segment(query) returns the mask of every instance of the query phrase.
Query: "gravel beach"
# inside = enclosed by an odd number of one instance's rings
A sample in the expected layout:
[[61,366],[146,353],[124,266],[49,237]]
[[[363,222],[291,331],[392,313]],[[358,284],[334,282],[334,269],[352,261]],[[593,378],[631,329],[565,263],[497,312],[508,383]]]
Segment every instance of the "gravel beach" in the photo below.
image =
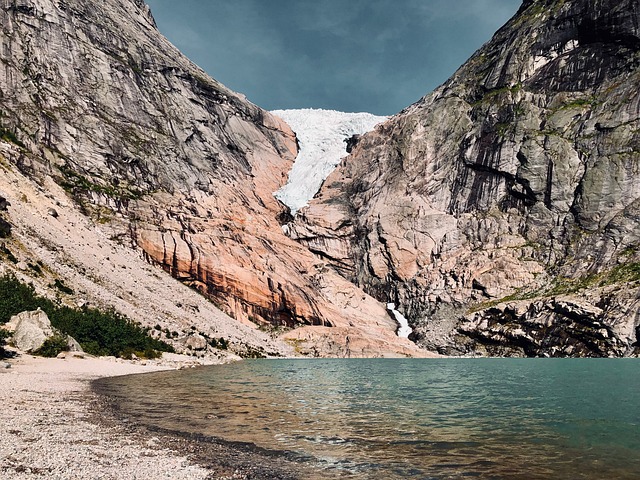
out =
[[298,478],[294,464],[276,456],[255,450],[251,446],[228,444],[211,439],[194,439],[166,432],[148,431],[144,427],[120,422],[106,400],[91,389],[91,381],[102,377],[142,373],[172,368],[155,362],[136,363],[96,358],[45,359],[24,355],[9,361],[11,368],[0,370],[0,479],[83,479],[117,480],[136,479],[144,480],[165,479],[289,479]]

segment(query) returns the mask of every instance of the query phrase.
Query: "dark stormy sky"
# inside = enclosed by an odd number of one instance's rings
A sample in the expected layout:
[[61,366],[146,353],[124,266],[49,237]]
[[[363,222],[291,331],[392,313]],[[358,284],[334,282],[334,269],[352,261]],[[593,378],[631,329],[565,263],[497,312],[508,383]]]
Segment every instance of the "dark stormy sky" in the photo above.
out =
[[517,11],[522,0],[148,0],[161,32],[183,52],[212,76],[233,90],[244,93],[251,101],[266,109],[314,107],[351,112],[365,111],[383,115],[393,114],[414,102],[446,80],[459,66]]

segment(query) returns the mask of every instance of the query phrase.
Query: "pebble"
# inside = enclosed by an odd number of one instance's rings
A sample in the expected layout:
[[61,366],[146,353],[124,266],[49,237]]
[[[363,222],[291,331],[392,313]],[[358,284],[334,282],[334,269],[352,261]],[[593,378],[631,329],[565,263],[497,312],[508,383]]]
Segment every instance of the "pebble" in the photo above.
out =
[[15,480],[43,480],[93,479],[108,480],[133,479],[158,480],[205,480],[209,474],[207,470],[191,463],[181,454],[164,448],[161,442],[156,440],[149,444],[130,435],[128,431],[120,427],[93,423],[88,419],[93,418],[88,406],[93,399],[85,376],[74,374],[54,374],[42,372],[24,372],[17,363],[14,371],[0,375],[0,423],[2,427],[0,434],[0,478]]

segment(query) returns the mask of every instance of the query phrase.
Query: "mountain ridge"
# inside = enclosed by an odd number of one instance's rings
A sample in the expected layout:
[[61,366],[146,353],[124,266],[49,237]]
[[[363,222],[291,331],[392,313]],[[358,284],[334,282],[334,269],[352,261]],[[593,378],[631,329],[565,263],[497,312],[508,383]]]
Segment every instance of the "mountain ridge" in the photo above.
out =
[[[274,352],[295,351],[344,356],[381,355],[425,355],[414,344],[395,335],[396,324],[383,305],[334,273],[305,248],[282,235],[281,220],[288,210],[272,196],[284,184],[297,150],[295,135],[285,123],[214,80],[178,52],[158,31],[146,4],[137,0],[108,0],[98,5],[87,0],[13,0],[0,9],[0,19],[5,27],[0,85],[0,105],[5,142],[4,166],[17,177],[41,185],[37,199],[25,203],[4,177],[0,190],[12,204],[5,217],[14,225],[15,239],[31,247],[23,255],[42,260],[54,274],[70,276],[69,284],[78,281],[92,255],[77,247],[83,258],[74,259],[73,248],[44,234],[57,218],[41,214],[41,205],[53,205],[59,219],[77,215],[77,209],[100,234],[88,238],[84,243],[103,242],[110,246],[134,248],[145,261],[200,292],[238,323],[271,332],[249,337],[252,348],[263,349],[265,337],[274,337],[267,343]],[[177,300],[181,314],[165,318],[184,328],[190,321],[209,331],[193,311]],[[281,339],[279,335],[306,324],[305,338]],[[33,246],[31,240],[38,238],[51,247],[52,255]],[[151,297],[126,292],[127,299],[139,305]],[[137,320],[154,327],[154,316],[132,315]],[[32,217],[16,216],[18,207],[32,211]],[[121,290],[114,276],[110,288]],[[354,341],[348,347],[345,329]],[[172,297],[164,292],[160,305]],[[21,247],[10,242],[9,248],[18,251]],[[10,261],[2,268],[14,271]],[[184,341],[192,334],[186,329]]]
[[[0,10],[4,30],[0,82],[2,176],[0,192],[10,203],[2,218],[13,226],[3,245],[18,260],[15,265],[4,252],[2,267],[44,288],[59,276],[91,301],[114,305],[145,325],[178,328],[177,347],[204,355],[216,349],[202,340],[223,331],[237,341],[237,349],[262,354],[302,354],[320,356],[429,356],[428,350],[457,355],[574,356],[638,356],[640,235],[637,226],[640,191],[637,185],[640,40],[637,1],[535,0],[524,2],[517,14],[442,86],[352,143],[352,154],[341,161],[313,200],[290,221],[289,209],[272,196],[285,183],[298,149],[293,131],[285,123],[214,80],[187,59],[158,32],[148,7],[139,0],[107,0],[98,6],[87,0],[7,0]],[[157,270],[161,282],[143,280],[158,267],[193,290],[177,289],[190,300],[172,299],[170,279]],[[412,341],[397,337],[396,313],[409,320]],[[29,269],[27,259],[39,259],[45,268],[41,277]],[[193,291],[198,290],[216,305],[205,308]],[[115,275],[116,268],[132,270],[131,275]],[[85,301],[76,295],[62,301]]]
[[[415,341],[442,352],[458,354],[582,356],[637,355],[638,318],[622,313],[637,310],[638,302],[634,285],[639,233],[634,223],[639,195],[635,165],[640,154],[638,131],[638,2],[534,1],[524,2],[517,14],[443,85],[362,138],[350,157],[329,177],[315,200],[295,218],[290,235],[327,259],[334,268],[377,299],[394,303],[416,329]],[[332,226],[317,220],[325,217],[334,218]]]

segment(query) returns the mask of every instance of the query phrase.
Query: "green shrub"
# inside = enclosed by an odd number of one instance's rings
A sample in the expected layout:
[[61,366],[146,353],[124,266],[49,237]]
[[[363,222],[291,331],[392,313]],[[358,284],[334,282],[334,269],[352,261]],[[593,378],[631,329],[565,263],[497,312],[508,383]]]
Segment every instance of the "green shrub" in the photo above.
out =
[[68,344],[66,336],[60,335],[55,335],[52,337],[47,339],[41,347],[32,353],[41,356],[51,358],[55,357],[62,352],[69,350]]
[[4,244],[0,244],[0,253],[1,253],[6,256],[7,259],[11,262],[17,265],[18,261],[18,260],[14,255]]
[[74,292],[71,288],[66,286],[61,280],[57,279],[55,279],[53,287],[57,289],[63,293],[70,295],[74,293]]
[[25,147],[24,143],[19,140],[14,132],[8,129],[1,127],[0,128],[0,138],[5,141],[11,143],[12,143],[20,147],[25,148]]
[[229,346],[229,344],[227,340],[222,337],[218,338],[220,339],[212,338],[209,341],[209,343],[212,347],[223,350],[227,350]]
[[8,356],[6,350],[3,348],[6,342],[6,340],[10,335],[10,333],[6,330],[0,328],[0,358],[4,358]]
[[48,316],[53,327],[63,333],[76,339],[87,353],[95,355],[124,357],[128,353],[135,352],[138,357],[151,358],[159,354],[152,352],[173,352],[174,348],[164,342],[150,337],[144,329],[126,317],[112,310],[104,311],[92,308],[77,309],[58,305],[52,301],[36,294],[33,286],[24,284],[10,274],[0,278],[0,324],[6,323],[12,316],[24,311],[32,311],[40,307]]

